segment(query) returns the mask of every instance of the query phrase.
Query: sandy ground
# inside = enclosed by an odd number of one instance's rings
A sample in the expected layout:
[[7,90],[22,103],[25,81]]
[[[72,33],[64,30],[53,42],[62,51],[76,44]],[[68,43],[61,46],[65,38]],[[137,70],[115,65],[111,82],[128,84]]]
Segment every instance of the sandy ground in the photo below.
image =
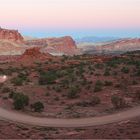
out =
[[37,127],[25,125],[14,123],[10,123],[6,121],[0,121],[0,139],[43,139],[47,138],[58,139],[100,139],[139,139],[140,137],[140,119],[138,116],[137,118],[125,120],[118,123],[115,123],[107,125],[96,126],[92,127],[76,128],[61,128],[41,127]]

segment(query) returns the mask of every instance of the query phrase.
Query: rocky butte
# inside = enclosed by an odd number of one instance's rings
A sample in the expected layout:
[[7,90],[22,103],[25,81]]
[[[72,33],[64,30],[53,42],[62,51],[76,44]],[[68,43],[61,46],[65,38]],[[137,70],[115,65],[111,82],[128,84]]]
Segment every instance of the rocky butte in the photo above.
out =
[[47,52],[53,55],[63,55],[63,54],[67,55],[71,55],[78,54],[79,53],[79,49],[78,51],[75,41],[69,36],[64,36],[66,37],[54,38],[48,38],[38,39],[26,41],[26,45],[32,46],[37,47],[35,46],[42,47],[42,49],[41,50],[45,52]]
[[42,61],[43,62],[44,61],[53,59],[53,56],[52,55],[48,53],[44,53],[40,52],[40,48],[38,47],[35,47],[27,49],[26,50],[21,56],[20,55],[19,62],[21,62],[25,64],[29,65],[33,63],[38,61]]
[[9,40],[10,41],[22,43],[24,40],[24,39],[20,33],[19,34],[18,30],[14,30],[4,29],[0,27],[0,40]]

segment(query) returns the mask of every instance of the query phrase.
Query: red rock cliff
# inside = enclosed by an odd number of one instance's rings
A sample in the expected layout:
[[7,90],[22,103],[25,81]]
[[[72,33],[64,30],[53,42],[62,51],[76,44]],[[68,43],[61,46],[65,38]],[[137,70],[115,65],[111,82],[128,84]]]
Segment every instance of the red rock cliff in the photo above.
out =
[[77,49],[75,41],[69,36],[64,36],[66,37],[56,38],[52,38],[38,39],[34,40],[26,41],[26,45],[35,46],[43,47],[44,52],[47,52],[53,54],[62,54],[71,55],[76,54],[78,53],[78,49]]
[[22,36],[18,31],[19,30],[14,30],[2,29],[0,26],[0,40],[11,40],[9,41],[19,42],[19,43],[24,41],[23,37]]

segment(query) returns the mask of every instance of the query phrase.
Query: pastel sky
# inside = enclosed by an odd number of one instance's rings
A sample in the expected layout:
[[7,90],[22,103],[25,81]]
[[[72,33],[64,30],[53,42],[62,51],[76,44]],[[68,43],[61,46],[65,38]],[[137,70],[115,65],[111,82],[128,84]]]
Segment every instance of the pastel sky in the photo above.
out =
[[90,36],[101,36],[136,37],[140,37],[140,0],[0,0],[0,25],[4,28],[17,29],[25,35],[36,36],[40,37],[49,36],[55,36],[72,35],[73,37]]

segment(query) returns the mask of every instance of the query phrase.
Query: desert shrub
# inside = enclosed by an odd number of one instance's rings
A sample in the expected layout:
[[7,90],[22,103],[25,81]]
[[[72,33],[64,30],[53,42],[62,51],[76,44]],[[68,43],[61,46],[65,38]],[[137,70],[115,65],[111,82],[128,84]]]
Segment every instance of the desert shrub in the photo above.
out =
[[58,77],[58,76],[56,72],[57,71],[50,71],[46,72],[42,72],[40,73],[39,82],[40,85],[53,84],[55,83],[55,81]]
[[85,72],[85,71],[83,67],[83,65],[80,65],[78,68],[78,73],[76,74],[81,75]]
[[90,90],[91,89],[91,85],[87,85],[85,88],[86,90]]
[[67,88],[69,84],[69,80],[67,79],[62,79],[61,82],[61,84],[63,88]]
[[105,81],[104,84],[104,86],[112,86],[113,84],[113,82],[111,81]]
[[117,70],[116,72],[115,70],[113,73],[113,76],[117,76],[118,74]]
[[78,94],[80,90],[78,87],[74,86],[70,87],[70,88],[67,95],[68,98],[73,99],[78,97]]
[[24,72],[26,73],[20,73],[19,72],[18,77],[24,81],[26,81],[28,76],[28,73]]
[[95,68],[98,69],[103,69],[104,68],[104,64],[97,63],[96,65],[95,63]]
[[98,92],[102,90],[103,83],[99,80],[98,81],[97,80],[94,88],[94,92]]
[[65,55],[63,55],[61,61],[64,62],[69,59],[69,57]]
[[44,106],[42,102],[38,101],[38,102],[33,103],[35,104],[31,104],[31,108],[36,112],[42,112],[44,108]]
[[91,101],[85,101],[79,102],[75,105],[85,107],[91,106],[94,106],[98,104],[100,104],[100,102],[101,102],[99,97],[95,96],[94,96],[89,100]]
[[23,83],[24,81],[20,78],[16,77],[12,79],[11,82],[12,83],[16,86],[20,86],[24,84]]
[[139,100],[140,100],[140,91],[136,91],[135,96],[136,99]]
[[94,106],[98,104],[100,104],[100,102],[101,102],[99,97],[97,96],[93,96],[91,100],[91,105]]
[[14,85],[19,86],[23,85],[24,82],[29,80],[27,78],[28,74],[26,73],[27,74],[23,73],[19,73],[17,77],[13,78],[11,81]]
[[82,101],[75,104],[78,106],[84,107],[88,107],[90,105],[89,101]]
[[95,73],[92,71],[91,70],[90,75],[93,75]]
[[50,96],[50,93],[48,92],[44,95],[46,96]]
[[116,88],[120,88],[121,86],[121,84],[119,83],[113,86]]
[[73,74],[69,74],[68,77],[69,82],[72,83],[77,80],[77,77]]
[[140,76],[140,69],[138,69],[136,73],[136,76]]
[[121,70],[121,72],[126,73],[126,74],[129,73],[129,69],[127,67],[123,67]]
[[54,89],[56,92],[61,92],[62,91],[60,87],[59,86],[55,86]]
[[7,93],[11,91],[11,89],[7,87],[4,87],[2,90],[3,93]]
[[87,79],[83,78],[80,82],[80,84],[84,86],[88,84],[88,83]]
[[123,98],[116,95],[112,95],[111,99],[112,105],[113,103],[114,108],[118,109],[124,107],[125,105],[125,100]]
[[18,110],[25,109],[23,108],[29,104],[29,97],[28,96],[23,94],[24,93],[13,93],[12,97],[14,101],[13,104],[15,109]]
[[16,92],[12,91],[10,91],[9,96],[9,98],[13,98],[14,94],[16,94]]
[[110,76],[110,70],[109,69],[105,69],[104,76]]
[[132,85],[137,85],[139,83],[135,80],[133,80],[132,83]]
[[108,61],[107,64],[107,66],[115,68],[117,67],[117,63],[114,63],[113,59],[112,61]]

